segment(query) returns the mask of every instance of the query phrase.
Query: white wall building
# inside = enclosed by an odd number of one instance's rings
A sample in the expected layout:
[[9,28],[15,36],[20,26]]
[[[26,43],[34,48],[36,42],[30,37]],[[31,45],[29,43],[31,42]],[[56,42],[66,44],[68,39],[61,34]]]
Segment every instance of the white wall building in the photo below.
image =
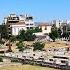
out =
[[33,20],[33,17],[32,16],[24,15],[17,16],[16,14],[10,14],[4,21],[7,26],[8,26],[8,30],[9,30],[11,26],[11,30],[10,30],[12,35],[18,35],[20,30],[24,29],[23,30],[31,29],[35,28],[35,24]]
[[63,21],[64,20],[53,20],[52,23],[53,25],[54,23],[57,28],[61,27],[61,25]]
[[25,24],[21,23],[23,24],[15,24],[11,25],[12,29],[12,35],[18,35],[21,29],[22,30],[26,30],[26,28]]

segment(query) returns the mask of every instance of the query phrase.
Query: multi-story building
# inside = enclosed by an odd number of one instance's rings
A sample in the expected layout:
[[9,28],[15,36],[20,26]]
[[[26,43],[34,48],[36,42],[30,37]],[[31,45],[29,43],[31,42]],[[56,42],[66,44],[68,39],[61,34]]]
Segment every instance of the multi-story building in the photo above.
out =
[[52,24],[56,24],[54,25],[58,28],[60,28],[63,21],[64,20],[54,20],[53,19]]
[[6,17],[4,22],[7,26],[7,29],[9,33],[10,34],[14,35],[18,35],[20,30],[24,29],[23,30],[31,29],[35,28],[35,23],[34,25],[33,17],[31,16],[25,15],[21,15],[19,16],[15,14],[11,14],[7,17]]

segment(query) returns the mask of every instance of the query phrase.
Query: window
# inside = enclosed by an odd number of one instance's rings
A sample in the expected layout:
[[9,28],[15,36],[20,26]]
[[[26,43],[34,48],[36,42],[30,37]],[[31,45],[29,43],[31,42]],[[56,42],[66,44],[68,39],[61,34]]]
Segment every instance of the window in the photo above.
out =
[[29,27],[26,28],[29,29]]
[[10,30],[12,28],[7,28]]
[[35,56],[35,54],[32,55]]
[[47,30],[47,27],[45,27],[45,30]]
[[61,63],[65,63],[67,62],[62,60]]
[[28,26],[30,24],[25,24]]
[[8,33],[11,34],[11,32]]
[[53,59],[48,59],[51,61],[53,61]]
[[34,25],[32,24],[31,24],[29,25]]
[[60,27],[60,22],[59,25]]
[[30,27],[30,29],[33,29],[33,27]]
[[10,25],[7,26],[10,27]]

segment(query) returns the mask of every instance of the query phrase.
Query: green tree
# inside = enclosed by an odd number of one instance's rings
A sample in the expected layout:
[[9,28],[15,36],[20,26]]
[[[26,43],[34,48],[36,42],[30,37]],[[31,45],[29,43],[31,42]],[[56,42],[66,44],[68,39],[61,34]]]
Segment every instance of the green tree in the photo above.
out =
[[42,32],[42,29],[38,27],[33,28],[35,29],[30,29],[32,33]]
[[44,48],[45,44],[41,42],[37,42],[33,43],[34,50],[33,48],[34,52],[36,50],[42,50]]
[[10,39],[11,42],[15,42],[17,40],[16,37],[17,36],[11,36]]
[[58,28],[59,39],[60,37],[61,39],[61,34],[62,32],[60,28]]
[[1,56],[0,58],[0,62],[3,62],[3,58]]
[[42,32],[42,29],[38,27],[35,28],[35,33],[40,32]]
[[19,35],[18,36],[19,40],[20,40],[24,41],[25,39],[25,31],[23,30],[21,30]]
[[16,45],[19,50],[19,51],[23,51],[25,47],[25,46],[20,40],[20,42],[16,44]]
[[32,30],[29,29],[25,31],[23,30],[21,30],[19,35],[18,36],[19,40],[26,41],[33,41],[34,40],[36,36],[34,35]]
[[7,31],[6,25],[0,25],[0,30],[1,38],[8,39],[9,35]]
[[30,29],[26,31],[25,36],[25,40],[28,41],[33,41],[35,39],[35,35],[33,34],[32,29],[31,31]]
[[49,33],[50,38],[55,42],[55,39],[59,37],[59,34],[57,28],[55,27],[56,28],[52,28],[51,33]]

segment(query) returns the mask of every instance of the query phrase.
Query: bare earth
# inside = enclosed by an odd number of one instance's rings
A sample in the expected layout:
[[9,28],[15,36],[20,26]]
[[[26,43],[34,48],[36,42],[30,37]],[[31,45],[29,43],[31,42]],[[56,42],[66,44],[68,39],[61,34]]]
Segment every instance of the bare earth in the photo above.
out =
[[59,41],[57,42],[46,42],[45,44],[45,48],[47,48],[52,47],[50,48],[57,47],[55,48],[59,47],[57,48],[62,47],[70,47],[70,42],[63,41]]
[[10,65],[6,66],[8,65],[0,67],[0,70],[60,70],[58,69],[57,69],[46,67],[35,66],[29,65],[25,65],[18,64],[14,65]]

